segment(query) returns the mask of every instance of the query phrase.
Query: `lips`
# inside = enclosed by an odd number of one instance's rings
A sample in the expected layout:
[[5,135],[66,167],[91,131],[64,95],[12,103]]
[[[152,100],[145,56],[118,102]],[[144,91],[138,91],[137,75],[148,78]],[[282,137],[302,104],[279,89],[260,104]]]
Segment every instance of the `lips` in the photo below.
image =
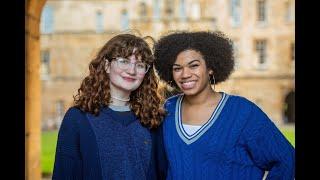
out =
[[196,81],[187,81],[179,83],[181,84],[182,89],[186,90],[194,88],[196,84]]
[[127,77],[122,77],[125,81],[132,82],[134,82],[136,79],[135,78]]

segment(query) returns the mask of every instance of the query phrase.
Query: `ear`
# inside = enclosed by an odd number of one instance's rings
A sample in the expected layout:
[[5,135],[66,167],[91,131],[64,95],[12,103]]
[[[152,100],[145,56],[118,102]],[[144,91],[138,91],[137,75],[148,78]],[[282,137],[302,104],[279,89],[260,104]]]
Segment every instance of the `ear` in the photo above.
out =
[[106,58],[105,61],[105,69],[106,73],[110,73],[110,64],[108,60]]

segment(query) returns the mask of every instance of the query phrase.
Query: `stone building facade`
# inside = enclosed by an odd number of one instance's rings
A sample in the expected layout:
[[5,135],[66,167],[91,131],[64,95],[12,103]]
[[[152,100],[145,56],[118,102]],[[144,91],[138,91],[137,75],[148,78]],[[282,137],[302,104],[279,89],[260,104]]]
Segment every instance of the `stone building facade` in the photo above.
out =
[[294,73],[295,62],[294,57],[295,39],[294,0],[137,0],[90,0],[86,1],[48,0],[43,10],[40,24],[41,36],[41,68],[42,90],[42,124],[44,129],[56,128],[60,125],[63,115],[71,104],[82,80],[88,72],[88,64],[100,47],[112,36],[118,33],[127,31],[127,29],[136,30],[144,36],[148,35],[156,39],[169,31],[178,30],[218,30],[223,32],[234,41],[236,68],[229,80],[216,86],[216,90],[244,96],[253,101],[262,108],[277,125],[282,125],[288,122],[294,122]]

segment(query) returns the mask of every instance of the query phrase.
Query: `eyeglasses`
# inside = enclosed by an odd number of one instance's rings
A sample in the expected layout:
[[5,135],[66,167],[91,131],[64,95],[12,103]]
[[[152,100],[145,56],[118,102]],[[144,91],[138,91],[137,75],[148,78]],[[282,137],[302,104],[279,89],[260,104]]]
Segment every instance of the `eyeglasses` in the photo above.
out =
[[115,59],[115,61],[118,67],[119,68],[123,70],[127,70],[127,69],[131,68],[132,65],[134,65],[134,67],[137,73],[142,74],[143,74],[147,73],[150,67],[150,65],[143,62],[141,62],[131,63],[130,60],[122,57],[116,57],[111,59]]

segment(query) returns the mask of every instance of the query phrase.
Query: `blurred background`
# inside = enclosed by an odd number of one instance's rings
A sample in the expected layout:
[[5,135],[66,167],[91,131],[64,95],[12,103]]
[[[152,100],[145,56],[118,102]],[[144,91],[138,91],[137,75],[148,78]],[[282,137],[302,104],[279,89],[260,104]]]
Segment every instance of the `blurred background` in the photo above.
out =
[[42,178],[50,178],[53,168],[54,156],[58,131],[65,112],[72,105],[73,99],[82,80],[88,73],[88,64],[102,45],[116,34],[130,30],[139,33],[143,36],[152,36],[156,41],[161,35],[173,30],[207,30],[224,32],[233,42],[236,64],[235,71],[227,81],[216,86],[216,90],[247,97],[261,107],[281,130],[294,146],[295,106],[295,16],[295,0],[289,0],[45,0],[41,0],[42,3],[37,10],[28,9],[28,18],[32,16],[32,11],[39,11],[39,66],[40,109],[41,145],[41,151],[40,163]]

